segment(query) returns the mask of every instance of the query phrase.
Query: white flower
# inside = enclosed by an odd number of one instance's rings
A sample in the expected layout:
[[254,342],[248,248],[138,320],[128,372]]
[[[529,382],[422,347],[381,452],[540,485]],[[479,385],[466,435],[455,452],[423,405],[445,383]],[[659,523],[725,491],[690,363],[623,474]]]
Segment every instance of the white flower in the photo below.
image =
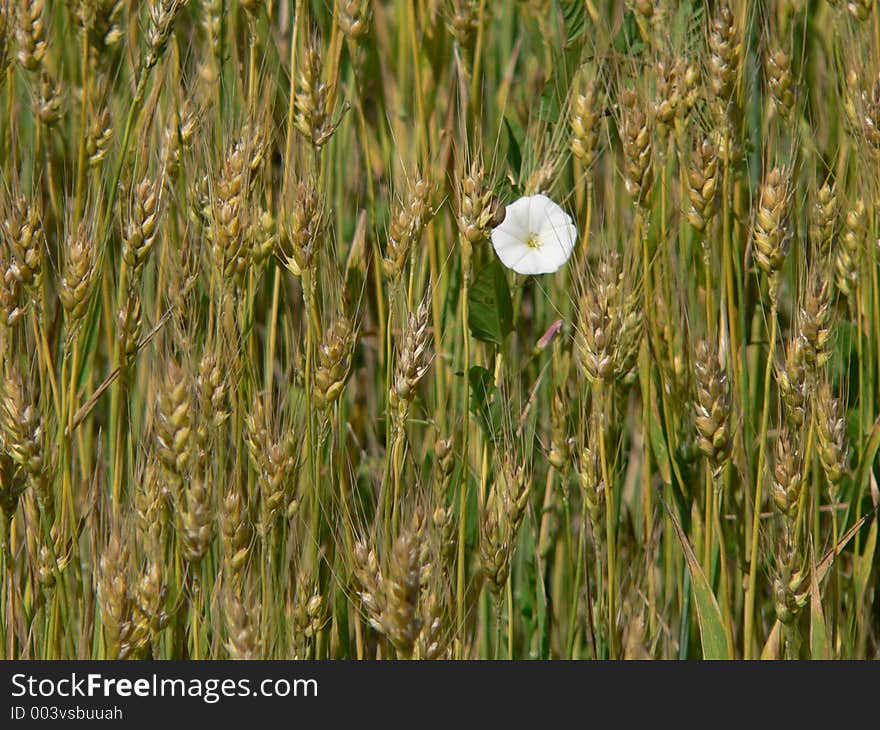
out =
[[491,236],[493,247],[503,264],[521,274],[532,275],[556,272],[569,258],[577,238],[577,230],[570,216],[558,205],[544,195],[539,194],[521,198],[506,207],[506,215],[502,223],[493,229]]

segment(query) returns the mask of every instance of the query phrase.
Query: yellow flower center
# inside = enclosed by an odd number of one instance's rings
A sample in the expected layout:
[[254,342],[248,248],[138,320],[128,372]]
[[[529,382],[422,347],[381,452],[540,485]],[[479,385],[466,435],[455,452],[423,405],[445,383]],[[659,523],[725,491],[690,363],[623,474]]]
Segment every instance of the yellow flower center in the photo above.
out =
[[526,239],[526,245],[534,249],[540,248],[541,244],[541,241],[537,233],[530,233]]

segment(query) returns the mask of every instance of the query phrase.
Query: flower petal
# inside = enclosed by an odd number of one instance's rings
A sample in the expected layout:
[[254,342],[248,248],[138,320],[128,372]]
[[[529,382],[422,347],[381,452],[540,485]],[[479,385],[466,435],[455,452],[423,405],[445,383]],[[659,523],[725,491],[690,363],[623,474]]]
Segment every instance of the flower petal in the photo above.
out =
[[529,209],[529,227],[530,231],[537,233],[541,231],[547,226],[555,226],[564,223],[570,222],[570,218],[563,209],[546,196],[541,194],[537,194],[529,198],[530,202]]
[[574,247],[577,236],[577,228],[571,223],[569,223],[555,228],[543,230],[539,235],[539,240],[541,243],[541,250],[552,250],[562,252],[566,259],[570,256]]
[[[502,263],[520,274],[531,275],[555,272],[569,259],[577,238],[577,230],[570,216],[547,196],[539,194],[521,198],[507,206],[505,221],[492,231],[492,243]],[[539,245],[529,245],[530,241]]]
[[521,198],[506,207],[505,217],[499,228],[519,238],[524,242],[527,239],[530,232],[529,225],[529,198]]
[[546,231],[560,228],[571,225],[573,222],[571,217],[562,208],[556,206],[551,209],[546,209],[537,229],[538,232],[542,233]]
[[538,249],[529,249],[529,251],[511,268],[518,273],[524,275],[536,275],[546,273],[550,273],[556,269],[548,270],[546,266],[546,262],[545,258]]
[[492,231],[491,238],[493,247],[502,263],[509,268],[513,268],[515,264],[526,254],[532,250],[525,242],[524,238],[519,237],[504,229],[504,226],[499,226]]
[[573,223],[558,228],[542,232],[540,236],[541,245],[538,250],[544,259],[545,273],[550,273],[554,272],[567,262],[574,248],[577,232]]
[[509,268],[520,274],[527,275],[534,275],[547,273],[551,273],[556,270],[557,266],[553,265],[548,265],[548,257],[543,254],[541,250],[536,248],[526,247],[527,249],[515,260],[509,264]]

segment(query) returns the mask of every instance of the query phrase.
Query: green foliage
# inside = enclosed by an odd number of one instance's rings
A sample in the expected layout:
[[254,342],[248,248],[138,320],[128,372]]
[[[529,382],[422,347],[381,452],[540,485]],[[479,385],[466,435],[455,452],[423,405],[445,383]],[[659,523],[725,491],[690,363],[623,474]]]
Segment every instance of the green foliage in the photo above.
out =
[[478,340],[500,346],[504,344],[505,337],[513,331],[513,313],[512,302],[504,268],[498,259],[494,259],[477,274],[468,291],[469,303],[469,313],[468,324],[472,336]]
[[686,536],[674,514],[667,508],[672,525],[685,557],[691,580],[696,607],[701,639],[703,658],[711,660],[721,660],[733,658],[725,633],[724,622],[718,602]]
[[489,442],[499,442],[502,436],[503,417],[502,404],[497,388],[494,383],[492,374],[484,367],[475,365],[471,367],[468,373],[469,386],[471,390],[471,398],[470,407],[471,411],[478,420],[484,436]]

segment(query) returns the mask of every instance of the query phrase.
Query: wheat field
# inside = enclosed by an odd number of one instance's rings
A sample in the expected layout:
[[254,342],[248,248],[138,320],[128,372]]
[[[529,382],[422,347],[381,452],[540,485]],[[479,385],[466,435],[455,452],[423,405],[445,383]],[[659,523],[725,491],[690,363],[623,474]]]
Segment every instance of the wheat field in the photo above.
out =
[[[5,658],[557,659],[872,658],[879,654],[876,457],[880,440],[880,11],[872,0],[748,2],[681,0],[288,0],[0,0],[0,628]],[[552,206],[576,241],[545,274],[521,274],[502,263],[501,230],[512,230],[520,197]],[[541,260],[549,250],[534,236],[514,242]]]

